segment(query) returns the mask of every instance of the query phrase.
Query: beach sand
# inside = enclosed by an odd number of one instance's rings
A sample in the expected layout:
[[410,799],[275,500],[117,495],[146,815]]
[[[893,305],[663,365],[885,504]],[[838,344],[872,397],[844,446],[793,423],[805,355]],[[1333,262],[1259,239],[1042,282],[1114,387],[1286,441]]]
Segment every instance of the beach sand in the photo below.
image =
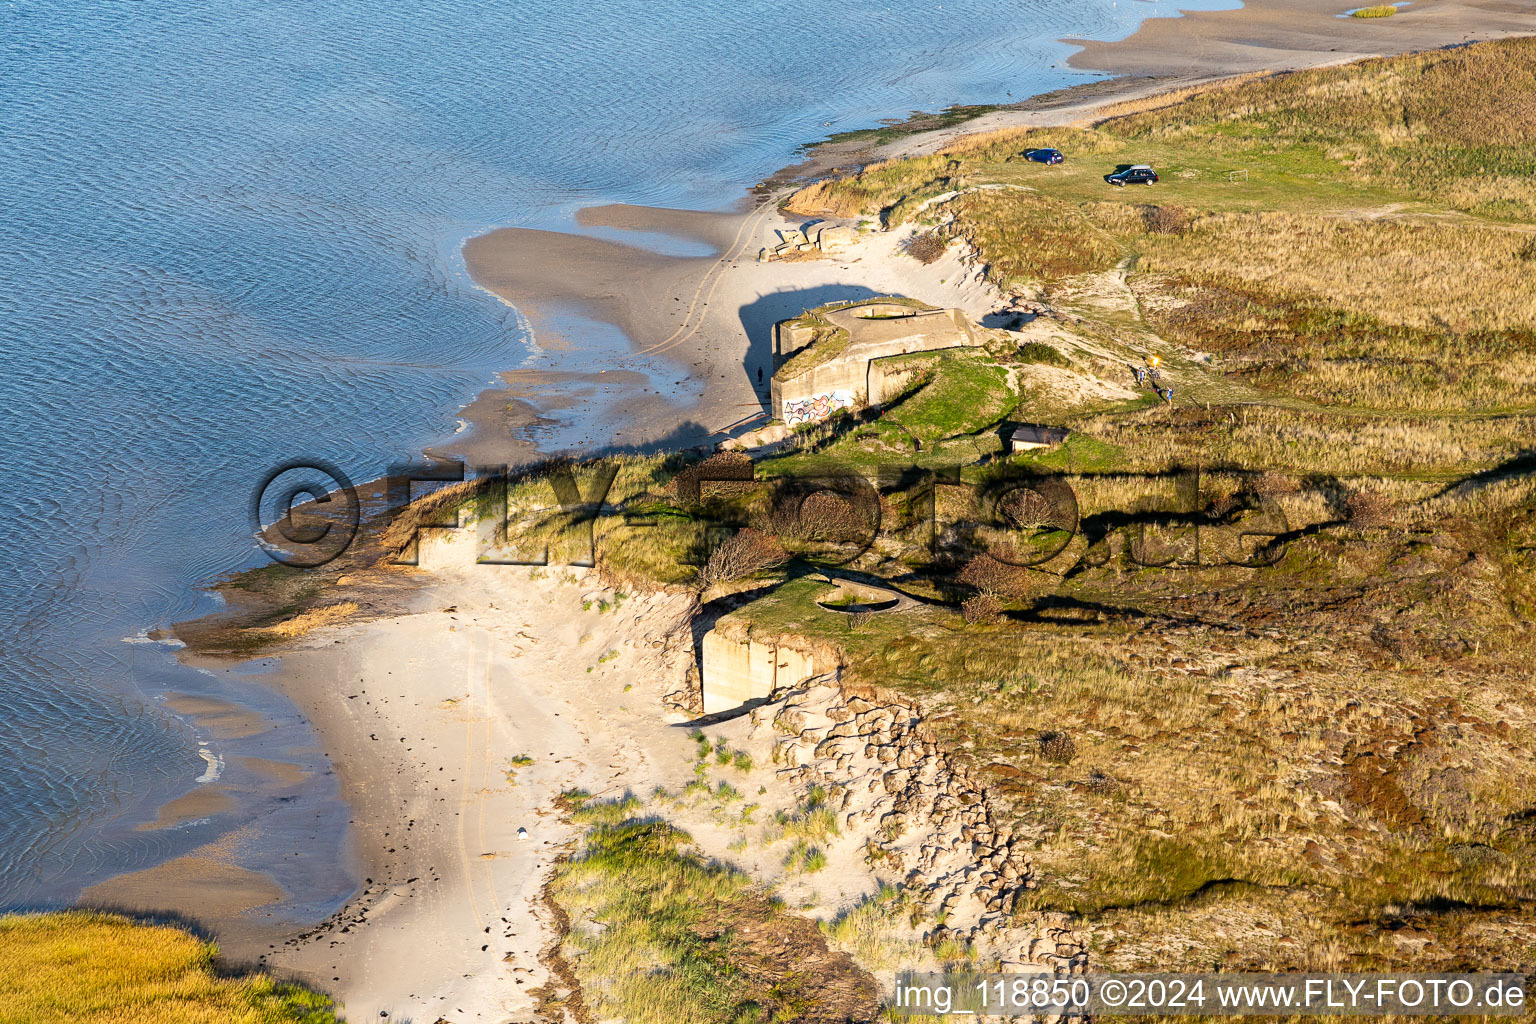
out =
[[265,965],[336,995],[351,1020],[395,1019],[499,1022],[533,1016],[536,989],[550,980],[538,957],[553,935],[539,896],[553,863],[575,837],[554,803],[561,792],[581,788],[601,797],[675,784],[688,773],[691,742],[660,713],[658,684],[680,668],[665,662],[691,656],[691,639],[668,650],[650,645],[687,626],[691,596],[634,597],[608,613],[581,604],[588,594],[615,597],[580,570],[539,572],[523,567],[464,564],[422,574],[422,585],[399,614],[320,633],[285,657],[278,683],[309,706],[353,811],[356,869],[364,883],[360,894],[334,919],[267,952]]
[[263,966],[335,995],[350,1020],[489,1021],[552,1019],[539,1000],[561,986],[545,955],[560,935],[543,890],[556,862],[579,838],[558,802],[562,794],[579,788],[598,800],[634,795],[690,834],[702,855],[735,865],[816,916],[829,919],[878,891],[880,881],[863,856],[865,835],[848,827],[825,869],[812,875],[791,875],[783,847],[748,842],[740,806],[722,819],[710,805],[686,796],[700,762],[693,731],[751,753],[749,766],[705,761],[707,786],[726,778],[765,810],[795,805],[800,783],[781,777],[767,738],[753,736],[749,719],[698,723],[664,705],[663,696],[681,686],[695,650],[693,594],[621,595],[601,583],[593,569],[474,564],[471,542],[422,543],[420,586],[399,611],[366,623],[320,630],[284,658],[278,683],[309,704],[353,810],[356,868],[364,882],[361,893],[330,921],[268,949]]

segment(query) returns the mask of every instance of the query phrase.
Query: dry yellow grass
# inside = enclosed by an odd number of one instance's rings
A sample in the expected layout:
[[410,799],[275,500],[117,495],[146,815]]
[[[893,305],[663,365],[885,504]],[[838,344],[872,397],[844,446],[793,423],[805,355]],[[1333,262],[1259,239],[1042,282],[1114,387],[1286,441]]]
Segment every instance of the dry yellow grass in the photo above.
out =
[[295,639],[322,627],[332,625],[356,613],[359,607],[355,602],[347,601],[307,609],[276,625],[260,628],[258,632],[284,639]]
[[1399,219],[1274,212],[1206,215],[1184,234],[1150,234],[1138,239],[1142,272],[1236,279],[1280,295],[1301,295],[1338,308],[1367,314],[1383,322],[1454,334],[1536,327],[1536,290],[1532,263],[1521,255],[1531,236],[1522,231],[1428,219]]
[[969,244],[987,269],[988,277],[1002,290],[1050,282],[1067,276],[1103,270],[1115,264],[1122,256],[1121,246],[1090,222],[1077,207],[1026,193],[1002,190],[970,193],[957,199],[949,208],[956,214],[957,234]]
[[1119,463],[1128,469],[1160,471],[1179,464],[1228,465],[1250,469],[1349,475],[1422,475],[1430,478],[1458,476],[1495,466],[1519,452],[1536,447],[1536,416],[1467,417],[1452,419],[1413,416],[1379,417],[1258,405],[1214,410],[1209,416],[1202,410],[1183,410],[1171,418],[1159,410],[1084,418],[1076,429],[1117,448]]
[[135,923],[117,915],[72,912],[55,914],[0,917],[0,1024],[336,1024],[330,999],[291,985],[279,984],[266,975],[223,977],[214,965],[215,947],[173,927]]
[[1114,103],[1099,109],[1096,120],[1101,122],[1131,115],[1161,110],[1172,107],[1198,96],[1218,90],[1231,88],[1246,83],[1271,77],[1271,72],[1256,72],[1183,88],[1158,92],[1148,96]]

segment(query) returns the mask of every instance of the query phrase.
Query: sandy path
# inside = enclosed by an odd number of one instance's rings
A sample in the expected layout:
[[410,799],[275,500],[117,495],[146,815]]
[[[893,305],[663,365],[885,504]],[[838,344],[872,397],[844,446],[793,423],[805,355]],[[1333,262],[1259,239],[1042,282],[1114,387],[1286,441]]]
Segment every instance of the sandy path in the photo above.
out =
[[[671,727],[659,712],[655,690],[666,671],[645,638],[666,633],[689,607],[687,598],[631,598],[616,611],[581,610],[583,594],[602,589],[569,571],[536,580],[525,567],[440,568],[424,582],[409,614],[316,634],[305,648],[284,656],[284,686],[311,714],[352,803],[362,892],[335,920],[267,955],[269,966],[301,977],[338,996],[348,1019],[485,1021],[531,1020],[536,1003],[529,991],[547,981],[537,955],[550,936],[538,915],[538,893],[555,859],[573,835],[553,804],[559,793],[574,788],[612,795],[687,778],[690,745],[685,731]],[[526,767],[511,764],[517,754],[533,758]]]

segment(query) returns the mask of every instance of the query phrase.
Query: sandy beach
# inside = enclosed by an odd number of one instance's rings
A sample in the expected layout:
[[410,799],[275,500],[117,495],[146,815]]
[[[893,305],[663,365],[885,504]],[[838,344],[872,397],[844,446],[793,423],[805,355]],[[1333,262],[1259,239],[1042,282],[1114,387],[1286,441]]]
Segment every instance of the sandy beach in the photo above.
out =
[[[581,611],[583,599],[603,588],[572,573],[535,578],[528,568],[442,567],[428,576],[400,614],[319,633],[284,657],[280,684],[311,706],[353,812],[355,868],[364,885],[347,909],[326,924],[266,952],[265,964],[337,995],[352,1020],[378,1019],[494,1021],[532,1017],[536,988],[550,980],[538,957],[551,936],[538,895],[552,865],[574,836],[553,802],[562,791],[579,788],[605,796],[672,783],[686,769],[687,734],[657,712],[657,686],[676,650],[649,647],[685,625],[692,599],[674,596],[626,601],[616,612]],[[621,653],[598,666],[609,650]]]
[[[471,566],[448,552],[426,560],[414,586],[384,615],[315,631],[282,655],[275,683],[310,716],[351,810],[351,857],[362,888],[341,913],[313,931],[236,951],[259,955],[268,967],[337,995],[349,1019],[493,1021],[534,1019],[543,986],[558,985],[542,956],[555,934],[540,894],[554,863],[576,838],[555,800],[575,787],[603,797],[679,788],[693,775],[685,718],[661,704],[693,656],[689,595],[617,596],[584,570]],[[476,282],[530,319],[548,358],[505,376],[462,412],[466,431],[433,450],[483,465],[534,458],[539,422],[580,421],[586,452],[711,444],[764,423],[772,323],[829,301],[899,293],[962,309],[980,321],[1004,301],[954,250],[929,266],[898,255],[903,233],[868,233],[848,251],[829,258],[758,264],[757,252],[804,218],[783,218],[772,203],[748,199],[735,211],[703,212],[609,205],[582,210],[572,233],[505,228],[467,241],[463,257]],[[1313,0],[1253,0],[1244,10],[1150,20],[1128,41],[1087,44],[1071,63],[1124,77],[1034,108],[999,111],[960,127],[904,137],[879,152],[839,149],[825,160],[849,161],[932,152],[965,133],[1012,125],[1082,123],[1110,104],[1236,74],[1299,68],[1529,31],[1529,5],[1489,0],[1442,0],[1381,23],[1336,18],[1342,7]],[[614,327],[628,340],[629,351],[594,357],[580,336],[547,327],[568,313]],[[851,869],[829,873],[807,902],[830,910],[861,898],[871,881]],[[666,235],[713,250],[709,256],[677,256],[612,240],[613,231]],[[218,805],[213,792],[201,804],[163,810],[168,821]],[[226,885],[207,856],[208,886]],[[230,918],[252,904],[248,901],[209,916]]]
[[693,594],[629,595],[602,585],[593,569],[474,565],[471,544],[424,542],[419,584],[394,615],[316,632],[284,656],[278,684],[311,707],[352,810],[353,857],[363,888],[345,909],[319,927],[276,943],[258,956],[263,966],[335,995],[350,1019],[500,1021],[546,1019],[539,1002],[563,987],[548,955],[560,932],[542,892],[558,857],[570,850],[579,833],[560,804],[561,794],[580,789],[600,800],[637,795],[690,834],[701,853],[737,865],[817,917],[827,920],[878,892],[880,881],[862,853],[878,822],[846,827],[828,868],[814,875],[792,875],[779,848],[745,842],[739,813],[722,820],[716,808],[685,796],[699,776],[695,730],[750,756],[750,764],[715,769],[763,808],[792,807],[800,791],[795,774],[774,761],[774,732],[749,718],[695,721],[663,700],[682,686],[695,654]]

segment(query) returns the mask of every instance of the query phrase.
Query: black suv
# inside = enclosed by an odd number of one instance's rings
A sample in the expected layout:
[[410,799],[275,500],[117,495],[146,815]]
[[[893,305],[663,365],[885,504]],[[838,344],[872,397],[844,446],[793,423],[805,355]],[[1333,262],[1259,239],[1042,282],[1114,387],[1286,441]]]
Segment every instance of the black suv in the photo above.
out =
[[1159,180],[1157,174],[1149,165],[1136,165],[1106,176],[1105,180],[1109,183],[1116,186],[1123,186],[1127,184],[1141,184],[1150,185],[1155,183]]

